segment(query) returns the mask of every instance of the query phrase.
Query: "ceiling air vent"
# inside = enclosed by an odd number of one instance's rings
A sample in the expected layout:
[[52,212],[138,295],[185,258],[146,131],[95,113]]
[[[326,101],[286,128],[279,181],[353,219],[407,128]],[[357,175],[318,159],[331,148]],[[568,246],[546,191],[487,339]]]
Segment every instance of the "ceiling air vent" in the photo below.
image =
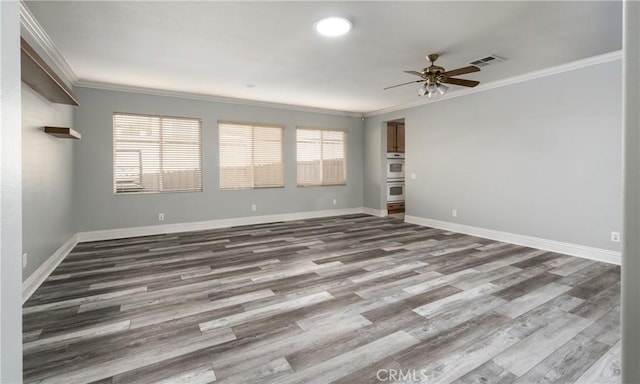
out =
[[493,54],[482,58],[471,61],[470,64],[479,67],[483,67],[500,62],[504,61],[505,59],[497,55]]

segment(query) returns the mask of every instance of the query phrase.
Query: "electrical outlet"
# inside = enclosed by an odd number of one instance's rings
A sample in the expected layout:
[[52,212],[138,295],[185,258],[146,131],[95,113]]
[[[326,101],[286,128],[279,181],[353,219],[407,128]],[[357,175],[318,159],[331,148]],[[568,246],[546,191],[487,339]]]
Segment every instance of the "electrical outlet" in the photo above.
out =
[[451,212],[452,217],[457,217],[457,210],[455,209],[454,208]]
[[337,200],[335,197],[332,202],[334,204],[332,205],[337,205]]
[[28,263],[28,253],[24,253],[22,256],[22,264],[23,268],[27,268],[26,267]]
[[251,207],[251,211],[257,211],[257,206],[256,204],[252,204]]
[[410,176],[410,178],[415,180],[417,177],[416,173],[411,173]]
[[611,241],[616,242],[620,242],[620,233],[618,232],[611,232]]
[[159,221],[163,221],[165,220],[165,216],[164,213],[159,213],[158,215],[158,219]]

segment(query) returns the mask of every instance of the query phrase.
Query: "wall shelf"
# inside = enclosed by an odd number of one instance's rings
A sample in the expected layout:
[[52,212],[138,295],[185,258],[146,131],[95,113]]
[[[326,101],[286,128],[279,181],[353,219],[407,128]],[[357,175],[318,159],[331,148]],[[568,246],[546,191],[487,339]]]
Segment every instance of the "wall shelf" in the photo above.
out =
[[64,127],[53,127],[45,126],[43,130],[47,133],[57,137],[62,138],[81,139],[81,134],[73,129]]
[[21,75],[22,81],[53,103],[57,103],[73,105],[79,105],[76,95],[73,92],[52,69],[22,37],[21,40]]

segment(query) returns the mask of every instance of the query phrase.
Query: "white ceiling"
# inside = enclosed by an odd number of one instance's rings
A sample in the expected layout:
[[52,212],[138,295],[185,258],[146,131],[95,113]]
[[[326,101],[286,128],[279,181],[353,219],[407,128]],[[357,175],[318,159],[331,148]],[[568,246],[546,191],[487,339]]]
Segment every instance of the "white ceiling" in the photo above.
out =
[[[438,64],[448,69],[466,66],[471,60],[493,54],[505,57],[506,61],[484,68],[480,72],[459,77],[478,80],[483,84],[622,49],[622,9],[620,1],[511,1],[462,1],[364,2],[358,1],[304,2],[187,2],[108,1],[90,2],[28,1],[27,6],[55,44],[79,79],[79,84],[103,83],[306,106],[362,113],[418,102],[417,85],[409,85],[384,91],[384,87],[417,79],[402,70],[419,70],[427,64],[424,56],[428,53],[442,53]],[[345,16],[353,22],[352,32],[340,38],[317,37],[312,28],[314,21],[329,15]],[[462,88],[451,86],[451,92]]]

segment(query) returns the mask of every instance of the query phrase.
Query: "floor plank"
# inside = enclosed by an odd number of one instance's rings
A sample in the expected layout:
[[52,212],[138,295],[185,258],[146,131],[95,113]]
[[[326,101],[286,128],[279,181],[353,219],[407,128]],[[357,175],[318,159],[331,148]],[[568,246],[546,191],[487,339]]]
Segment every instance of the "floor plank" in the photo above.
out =
[[381,383],[381,378],[428,383],[620,383],[620,267],[612,265],[402,222],[397,219],[355,214],[349,215],[215,229],[201,231],[79,243],[23,306],[23,371],[25,383],[98,383],[102,384],[171,383]]

